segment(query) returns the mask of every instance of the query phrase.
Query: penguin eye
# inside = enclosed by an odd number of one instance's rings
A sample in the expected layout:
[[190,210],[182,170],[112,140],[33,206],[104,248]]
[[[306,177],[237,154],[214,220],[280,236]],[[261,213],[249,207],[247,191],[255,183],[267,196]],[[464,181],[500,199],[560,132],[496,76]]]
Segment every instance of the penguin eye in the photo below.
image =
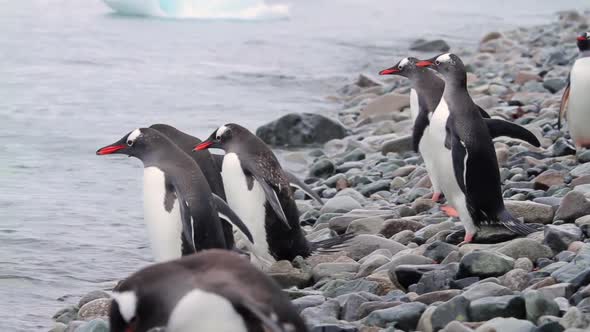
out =
[[400,64],[398,67],[399,70],[402,70],[403,68],[402,64],[401,66]]
[[126,144],[127,142],[127,145],[131,147],[132,146],[134,142],[131,140],[127,140]]
[[436,60],[435,62],[435,66],[436,64],[437,66],[441,64],[442,63],[438,60]]
[[216,136],[216,140],[219,140],[217,141],[221,140],[221,136],[217,135],[219,136]]

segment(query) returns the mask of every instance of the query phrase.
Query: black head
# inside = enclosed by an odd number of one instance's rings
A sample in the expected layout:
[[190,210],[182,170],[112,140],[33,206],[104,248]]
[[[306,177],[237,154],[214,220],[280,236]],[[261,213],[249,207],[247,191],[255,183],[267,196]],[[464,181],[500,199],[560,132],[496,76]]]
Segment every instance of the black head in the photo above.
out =
[[117,142],[101,148],[97,150],[96,154],[99,155],[118,154],[122,154],[142,160],[152,151],[156,150],[159,143],[165,142],[166,138],[160,133],[157,130],[149,128],[138,128],[124,136]]
[[110,331],[115,332],[137,332],[137,305],[138,299],[136,293],[132,291],[124,291],[126,292],[114,293],[114,298],[111,304],[109,316],[110,318]]
[[430,68],[440,73],[447,83],[453,83],[466,85],[466,69],[461,59],[457,55],[450,53],[445,53],[426,60],[422,60],[415,64],[417,67]]
[[408,57],[401,60],[394,66],[383,70],[379,72],[379,75],[397,75],[402,76],[407,78],[411,78],[416,72],[423,70],[422,68],[416,66],[416,64],[419,60],[416,58]]
[[590,32],[582,32],[577,38],[577,45],[580,51],[586,51],[590,50]]
[[[217,129],[204,141],[195,147],[194,150],[197,151],[203,150],[211,148],[216,148],[228,151],[231,146],[237,144],[240,140],[247,139],[247,135],[241,135],[248,130],[236,124],[231,123],[222,126]],[[241,136],[238,138],[236,137]]]

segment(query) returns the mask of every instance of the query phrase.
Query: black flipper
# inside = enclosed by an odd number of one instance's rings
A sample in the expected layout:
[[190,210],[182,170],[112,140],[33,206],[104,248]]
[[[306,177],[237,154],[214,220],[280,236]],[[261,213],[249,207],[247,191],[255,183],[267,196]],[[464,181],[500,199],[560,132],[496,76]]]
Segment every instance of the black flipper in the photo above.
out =
[[265,194],[267,201],[271,206],[275,213],[288,229],[291,229],[291,227],[284,212],[277,194],[274,190],[271,185],[270,185],[262,178],[253,173],[253,177],[258,181],[262,188]]
[[561,129],[561,121],[564,116],[568,106],[570,90],[570,75],[568,75],[566,88],[565,89],[561,99],[560,108],[558,116],[558,129]]
[[417,116],[413,127],[412,136],[412,140],[413,148],[415,152],[419,152],[419,144],[424,134],[425,129],[429,125],[430,121],[428,117],[428,111],[420,105],[420,98],[419,103],[420,110]]
[[324,204],[324,203],[317,193],[316,193],[306,184],[293,174],[289,172],[285,171],[284,172],[291,186],[303,191],[306,195],[310,197],[322,205]]
[[452,133],[451,126],[451,119],[450,115],[445,126],[445,132],[446,130],[444,146],[448,149],[451,150],[452,144],[452,138],[454,134]]
[[485,122],[489,130],[492,139],[503,136],[509,137],[521,140],[526,142],[536,147],[540,147],[540,143],[536,136],[531,132],[525,128],[517,124],[507,121],[499,119],[484,119]]
[[340,235],[332,238],[316,242],[311,242],[311,251],[317,253],[327,253],[341,251],[347,247],[346,242],[355,237],[357,235],[350,233]]
[[244,311],[259,320],[263,326],[265,332],[287,332],[282,328],[281,328],[276,320],[276,318],[270,317],[254,304],[242,299],[240,300],[232,301],[234,306],[236,306],[238,311]]
[[182,223],[182,231],[183,255],[197,252],[196,247],[194,233],[194,221],[192,217],[190,208],[187,203],[182,197],[176,188],[174,188],[175,194],[179,204]]
[[477,106],[482,117],[482,118],[486,119],[490,119],[491,117],[486,111],[481,108],[482,107]]
[[253,238],[248,228],[243,222],[227,204],[223,199],[215,194],[212,194],[214,202],[216,206],[219,217],[234,226],[247,237],[249,241],[253,244],[254,242]]
[[526,236],[532,233],[536,232],[540,230],[533,226],[523,223],[510,214],[505,208],[498,216],[500,224],[502,225],[511,231],[517,234],[522,236]]

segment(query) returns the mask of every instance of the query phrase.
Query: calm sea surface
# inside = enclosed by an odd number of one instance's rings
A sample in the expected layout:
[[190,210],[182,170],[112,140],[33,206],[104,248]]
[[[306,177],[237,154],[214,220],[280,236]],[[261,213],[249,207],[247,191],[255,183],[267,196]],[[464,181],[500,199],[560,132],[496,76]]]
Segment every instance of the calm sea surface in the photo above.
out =
[[112,287],[113,282],[151,262],[142,221],[141,166],[138,160],[119,157],[99,158],[93,154],[98,147],[114,142],[134,128],[165,122],[198,136],[206,136],[221,123],[238,122],[252,129],[287,112],[326,112],[339,108],[325,97],[361,72],[376,72],[403,56],[410,42],[419,37],[446,39],[453,46],[472,47],[486,31],[550,22],[556,10],[589,7],[583,0],[408,1],[378,0],[285,0],[289,8],[255,0],[202,0],[197,7],[194,0],[108,0],[129,13],[151,14],[157,17],[118,16],[100,0],[0,0],[0,331],[44,331],[52,327],[51,314],[90,290]]

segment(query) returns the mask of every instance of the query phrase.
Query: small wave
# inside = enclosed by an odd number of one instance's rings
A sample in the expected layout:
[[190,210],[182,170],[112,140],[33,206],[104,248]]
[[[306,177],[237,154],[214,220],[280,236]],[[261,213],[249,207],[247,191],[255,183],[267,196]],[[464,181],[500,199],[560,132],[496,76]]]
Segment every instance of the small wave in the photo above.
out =
[[137,16],[148,16],[170,18],[224,19],[256,20],[263,19],[276,19],[287,18],[289,14],[289,6],[281,4],[268,5],[262,0],[103,0],[107,5],[119,14]]

